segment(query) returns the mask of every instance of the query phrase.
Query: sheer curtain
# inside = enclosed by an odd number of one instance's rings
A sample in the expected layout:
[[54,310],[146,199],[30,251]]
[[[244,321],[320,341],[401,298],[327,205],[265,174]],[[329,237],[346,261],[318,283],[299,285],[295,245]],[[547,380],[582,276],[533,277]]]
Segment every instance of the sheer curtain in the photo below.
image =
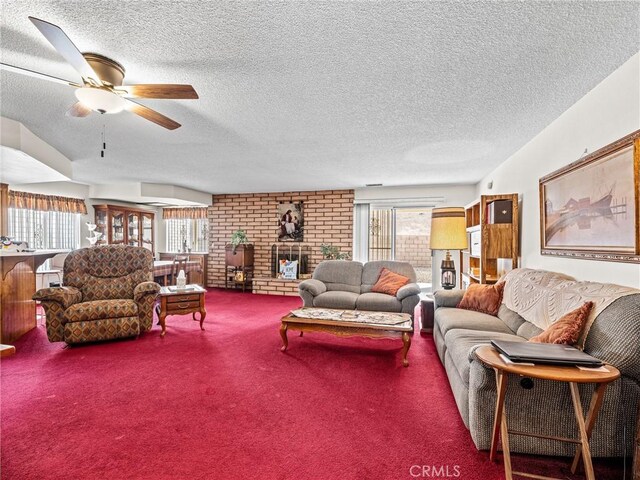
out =
[[15,240],[28,242],[29,248],[44,249],[76,249],[80,247],[80,221],[81,215],[77,213],[49,211],[42,211],[14,208],[8,208],[8,224],[9,236]]
[[368,262],[369,241],[370,204],[366,203],[356,203],[354,206],[354,221],[353,244],[353,260],[363,262]]

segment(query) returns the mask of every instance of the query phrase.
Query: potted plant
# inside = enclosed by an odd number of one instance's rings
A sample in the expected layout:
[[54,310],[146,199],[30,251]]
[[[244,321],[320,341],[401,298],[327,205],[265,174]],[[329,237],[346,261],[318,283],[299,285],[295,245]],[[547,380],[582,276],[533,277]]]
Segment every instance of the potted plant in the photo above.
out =
[[237,247],[242,244],[250,244],[245,230],[239,229],[232,234],[230,242],[233,247],[232,251],[235,256]]
[[253,247],[250,243],[245,230],[239,229],[232,233],[229,243],[225,247],[226,266],[241,267],[253,266]]
[[323,256],[323,259],[328,260],[350,260],[351,256],[350,252],[340,252],[340,248],[329,244],[321,244],[320,249]]

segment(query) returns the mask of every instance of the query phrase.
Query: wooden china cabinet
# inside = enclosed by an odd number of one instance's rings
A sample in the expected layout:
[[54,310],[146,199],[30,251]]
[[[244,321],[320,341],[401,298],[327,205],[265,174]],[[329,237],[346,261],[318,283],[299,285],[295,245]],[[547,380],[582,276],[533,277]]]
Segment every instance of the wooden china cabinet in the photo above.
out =
[[98,244],[123,244],[133,246],[141,246],[146,248],[155,254],[154,243],[154,222],[155,214],[150,211],[115,205],[95,205],[95,222],[97,226],[97,231],[104,234]]

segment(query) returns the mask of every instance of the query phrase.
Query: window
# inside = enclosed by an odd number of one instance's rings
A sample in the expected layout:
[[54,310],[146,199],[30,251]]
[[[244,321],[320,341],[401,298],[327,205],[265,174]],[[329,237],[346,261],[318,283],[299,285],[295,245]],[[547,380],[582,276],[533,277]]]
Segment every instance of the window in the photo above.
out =
[[181,252],[189,248],[194,252],[208,252],[208,222],[206,218],[196,219],[186,219],[166,219],[167,245],[167,251],[172,252]]
[[45,249],[75,249],[80,247],[80,226],[81,214],[77,213],[8,208],[8,231],[10,237],[17,241],[27,241],[30,248]]

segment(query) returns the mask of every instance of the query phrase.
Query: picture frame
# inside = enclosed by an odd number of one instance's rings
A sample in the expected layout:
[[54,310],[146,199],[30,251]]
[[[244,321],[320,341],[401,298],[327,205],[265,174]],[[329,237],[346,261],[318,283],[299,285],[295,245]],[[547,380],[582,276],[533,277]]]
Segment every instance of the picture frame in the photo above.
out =
[[545,176],[539,180],[541,254],[581,259],[635,263],[640,263],[640,129],[580,159]]
[[278,241],[285,242],[302,242],[304,238],[304,227],[303,202],[280,202],[277,208],[277,229]]

